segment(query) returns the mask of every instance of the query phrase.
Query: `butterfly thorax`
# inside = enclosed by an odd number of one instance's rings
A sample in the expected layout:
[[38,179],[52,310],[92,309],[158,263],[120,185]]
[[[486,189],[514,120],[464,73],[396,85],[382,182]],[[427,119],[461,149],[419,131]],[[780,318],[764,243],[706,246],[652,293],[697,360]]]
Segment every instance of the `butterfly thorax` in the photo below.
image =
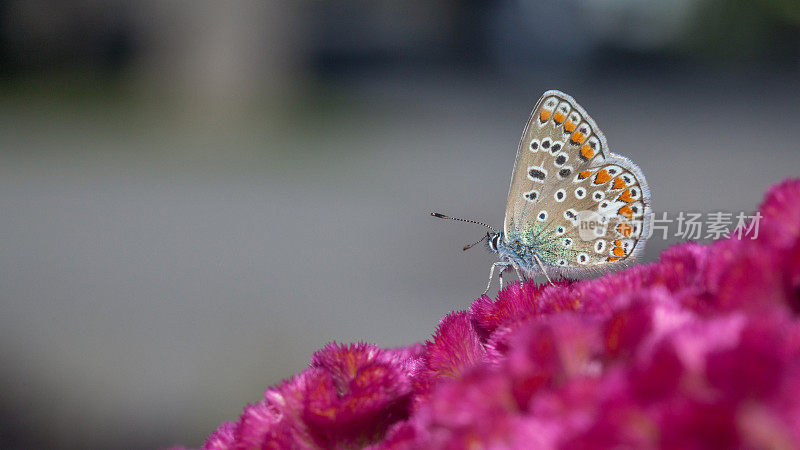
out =
[[509,262],[526,273],[529,274],[536,271],[536,267],[534,261],[533,256],[537,249],[536,242],[531,245],[527,245],[522,243],[518,240],[507,241],[503,232],[496,233],[490,233],[487,242],[487,247],[492,253],[496,253],[500,260]]

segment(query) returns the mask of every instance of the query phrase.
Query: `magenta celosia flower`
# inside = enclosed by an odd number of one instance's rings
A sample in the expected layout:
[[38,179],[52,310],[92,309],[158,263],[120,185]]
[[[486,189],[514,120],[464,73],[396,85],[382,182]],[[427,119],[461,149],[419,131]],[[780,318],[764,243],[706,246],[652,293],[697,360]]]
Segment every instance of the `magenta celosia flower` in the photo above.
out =
[[800,207],[800,180],[791,180],[771,188],[761,207],[760,236],[756,239],[724,239],[705,246],[689,242],[664,251],[659,261],[592,279],[541,287],[530,281],[508,285],[494,300],[482,295],[468,310],[445,315],[431,341],[405,348],[385,350],[366,344],[330,344],[312,356],[310,368],[266,392],[263,400],[246,407],[238,421],[224,424],[209,436],[204,448],[454,448],[477,447],[514,448],[606,448],[610,447],[727,448],[800,448]]

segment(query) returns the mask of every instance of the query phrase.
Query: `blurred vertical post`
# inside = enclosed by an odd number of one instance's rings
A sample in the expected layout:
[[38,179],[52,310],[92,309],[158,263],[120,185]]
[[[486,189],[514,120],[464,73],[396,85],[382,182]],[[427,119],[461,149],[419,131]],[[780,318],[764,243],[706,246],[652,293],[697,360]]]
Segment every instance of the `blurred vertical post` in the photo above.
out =
[[289,95],[299,84],[299,66],[302,53],[302,24],[300,3],[288,1],[255,1],[219,2],[210,0],[169,2],[149,1],[134,3],[144,39],[137,64],[140,82],[157,97],[164,95],[173,97],[193,115],[222,118],[244,112],[251,103],[274,100]]

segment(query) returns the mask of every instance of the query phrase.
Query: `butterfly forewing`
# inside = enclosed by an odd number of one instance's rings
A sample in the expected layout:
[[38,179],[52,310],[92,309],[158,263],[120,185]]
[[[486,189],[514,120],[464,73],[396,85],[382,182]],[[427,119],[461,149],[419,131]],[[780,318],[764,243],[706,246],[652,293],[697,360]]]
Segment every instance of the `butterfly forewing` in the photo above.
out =
[[558,91],[548,91],[539,100],[525,128],[518,150],[507,203],[504,227],[506,241],[519,243],[530,248],[549,266],[579,269],[622,262],[641,251],[648,226],[646,220],[649,216],[649,191],[640,169],[629,159],[610,153],[604,136],[590,116],[569,96]]

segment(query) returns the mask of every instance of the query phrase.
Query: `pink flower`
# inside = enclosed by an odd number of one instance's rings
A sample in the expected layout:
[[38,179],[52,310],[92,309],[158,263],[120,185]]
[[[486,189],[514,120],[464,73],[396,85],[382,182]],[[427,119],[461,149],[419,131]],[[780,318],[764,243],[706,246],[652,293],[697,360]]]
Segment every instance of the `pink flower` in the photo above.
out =
[[426,344],[426,351],[423,357],[425,373],[437,378],[447,377],[452,378],[458,378],[483,359],[485,351],[471,322],[466,312],[453,312],[444,317],[440,322],[439,328],[433,337],[433,341]]
[[[498,294],[497,302],[484,295],[474,301],[469,311],[470,316],[480,332],[482,337],[486,337],[500,327],[526,318],[539,312],[540,305],[537,301],[544,291],[552,289],[549,285],[540,285],[530,282],[523,286],[519,283],[510,284]],[[555,282],[557,286],[569,286],[569,281],[559,280]]]
[[236,424],[229,422],[224,423],[207,438],[204,447],[211,450],[221,450],[235,447],[235,436]]
[[363,446],[382,439],[389,426],[408,417],[411,398],[411,382],[409,371],[421,350],[419,346],[395,350],[382,350],[373,345],[363,344],[340,345],[332,343],[313,355],[310,368],[278,386],[268,389],[263,400],[247,407],[235,426],[225,425],[209,437],[204,448],[302,448],[348,446]]
[[209,436],[204,448],[462,448],[711,448],[800,448],[800,180],[791,180],[771,188],[761,207],[762,220],[758,239],[724,239],[707,246],[689,243],[667,249],[657,262],[592,279],[541,287],[530,281],[511,284],[493,300],[483,295],[467,310],[445,315],[431,341],[405,348],[384,350],[369,344],[330,344],[312,356],[310,368],[266,392],[263,401],[247,406],[238,421],[224,424]]
[[797,207],[800,200],[800,179],[791,179],[770,188],[759,209],[763,217],[760,229],[760,239],[775,247],[782,248],[790,248],[796,245],[800,236],[800,208]]

